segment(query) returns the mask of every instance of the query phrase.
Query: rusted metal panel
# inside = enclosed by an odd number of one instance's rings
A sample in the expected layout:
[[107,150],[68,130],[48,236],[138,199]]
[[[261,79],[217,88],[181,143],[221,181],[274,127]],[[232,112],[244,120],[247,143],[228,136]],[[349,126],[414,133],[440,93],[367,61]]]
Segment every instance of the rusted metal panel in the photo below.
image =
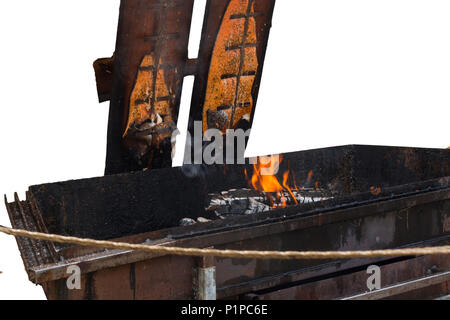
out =
[[[235,165],[233,166],[191,166],[154,170],[90,179],[57,183],[30,187],[30,197],[39,209],[50,231],[54,233],[102,239],[119,237],[177,226],[182,218],[192,218],[205,217],[211,219],[218,218],[205,211],[205,204],[208,200],[208,194],[236,188],[243,188],[249,186],[244,171],[252,172],[253,167],[248,165]],[[417,179],[421,166],[432,166],[434,162],[449,162],[450,150],[438,150],[422,151],[413,149],[414,159],[409,159],[409,163],[415,162],[417,168],[413,171],[405,166],[403,158],[398,158],[394,167],[384,159],[398,152],[393,148],[372,148],[373,152],[369,153],[370,148],[349,146],[282,155],[285,159],[280,166],[280,174],[290,169],[295,176],[298,183],[306,187],[313,186],[317,183],[330,191],[336,200],[359,193],[367,193],[367,198],[380,199],[390,195],[385,191],[388,187],[421,180]],[[425,178],[445,177],[449,172],[444,164],[438,171],[429,172]],[[371,167],[385,167],[384,172],[372,172]],[[417,190],[430,187],[427,182],[423,182],[424,186],[417,186]],[[378,192],[371,191],[372,186],[377,186]],[[401,176],[396,174],[397,171],[403,172]],[[320,207],[323,203],[314,203]],[[328,205],[333,206],[332,200]]]
[[[347,220],[353,220],[357,222],[364,217],[381,215],[386,212],[394,212],[401,210],[398,219],[401,223],[398,228],[403,225],[403,229],[410,231],[410,224],[417,223],[414,219],[414,215],[410,215],[406,209],[413,207],[425,207],[433,203],[444,203],[450,196],[448,189],[420,194],[413,193],[399,198],[392,198],[376,201],[360,202],[356,206],[354,197],[340,203],[322,203],[322,207],[307,205],[279,210],[266,214],[262,214],[252,217],[242,217],[186,227],[164,230],[120,239],[118,240],[137,243],[147,242],[150,238],[152,244],[197,247],[212,246],[279,234],[323,226],[329,224],[334,224]],[[100,253],[93,259],[85,259],[83,265],[88,273],[97,269],[94,268],[110,267],[122,263],[136,262],[140,259],[154,257],[147,254],[116,251],[109,251],[104,253]],[[44,274],[52,275],[61,275],[61,271],[55,273],[55,268],[47,267],[35,270],[30,270],[34,275],[35,280],[40,282],[45,278]],[[61,250],[59,254],[67,254],[67,258],[76,263],[75,257],[77,252],[82,256],[94,253],[87,249],[81,250],[70,249]],[[443,232],[443,219],[434,219],[431,224],[435,233]],[[434,213],[439,212],[446,214],[445,207]],[[429,221],[424,225],[430,225]]]
[[114,65],[114,57],[109,58],[105,58],[97,59],[93,64],[95,72],[99,102],[109,101],[111,98],[112,89],[113,85]]
[[198,67],[195,81],[189,121],[189,132],[194,133],[194,124],[197,120],[202,123],[204,134],[207,129],[218,129],[223,133],[228,129],[249,129],[252,125],[259,89],[272,20],[275,0],[238,0],[220,1],[208,0],[206,14],[198,60]]
[[109,118],[107,164],[106,173],[111,174],[126,172],[151,167],[171,167],[171,135],[176,125],[185,67],[193,4],[193,0],[121,0],[119,23],[114,62],[114,79]]
[[91,300],[150,300],[173,299],[194,299],[193,282],[195,262],[195,258],[166,256],[149,260],[133,263],[111,268],[102,269],[92,273],[84,274],[82,277],[80,290],[68,290],[65,279],[47,282],[43,286],[48,299],[53,300],[78,300],[82,299]]
[[[364,293],[351,297],[345,300],[377,300],[386,299],[400,295],[407,294],[411,292],[416,292],[424,289],[428,289],[431,287],[440,286],[443,290],[442,292],[438,292],[438,295],[447,294],[449,290],[445,290],[446,284],[450,282],[450,271],[445,272],[416,279],[401,283],[398,283],[391,286],[374,291],[375,292]],[[429,298],[433,298],[437,296],[433,296]]]
[[[42,219],[42,216],[36,210],[31,202],[27,201],[22,201],[21,202],[16,192],[14,196],[15,201],[9,204],[5,195],[5,203],[12,227],[14,228],[37,232],[49,233]],[[59,261],[60,257],[56,250],[56,249],[52,242],[35,240],[21,237],[15,237],[26,269],[30,269],[36,266],[54,263]]]
[[410,291],[391,297],[386,298],[383,300],[431,300],[437,299],[442,296],[450,293],[450,281],[446,281],[448,282],[444,282],[434,285],[429,285],[425,287],[416,290]]
[[[251,217],[244,223],[239,219],[227,221],[206,223],[202,225],[164,230],[130,237],[129,242],[142,243],[149,239],[158,240],[160,244],[173,246],[210,247],[230,249],[283,250],[339,250],[392,248],[425,245],[432,245],[434,241],[447,241],[450,235],[444,231],[445,218],[450,208],[450,191],[446,188],[434,192],[414,193],[382,200],[370,200],[366,203],[351,204],[347,207],[336,203],[331,207],[324,207],[322,211],[315,209],[289,217],[289,209],[272,212],[272,220],[267,215],[258,221]],[[92,285],[92,280],[108,278],[130,283],[130,279],[136,279],[136,283],[145,282],[147,276],[150,282],[144,286],[141,291],[136,291],[136,297],[146,298],[189,299],[194,297],[193,278],[197,264],[195,260],[169,257],[122,251],[100,251],[88,253],[84,256],[74,257],[74,249],[69,248],[58,251],[63,255],[67,251],[71,257],[56,264],[33,267],[29,270],[31,279],[40,283],[45,283],[50,296],[66,297],[59,291],[65,289],[60,279],[67,278],[66,268],[73,264],[78,265],[89,283],[84,284],[92,289],[87,292],[94,298],[106,297],[106,293],[96,296],[92,294],[102,290]],[[217,283],[217,298],[237,297],[247,293],[273,288],[324,275],[340,272],[380,261],[354,260],[324,261],[264,261],[225,259],[216,259]],[[134,273],[123,271],[123,267],[133,268],[134,264]],[[172,264],[174,273],[169,276],[167,270]],[[147,268],[151,268],[152,277],[147,274]],[[125,294],[126,290],[115,288],[121,291],[120,295]],[[111,273],[106,277],[105,269]],[[155,291],[162,294],[155,297]]]
[[[293,297],[291,290],[295,292],[294,298],[317,298],[314,293],[318,295],[328,292],[331,296],[322,298],[338,298],[350,293],[360,292],[361,286],[352,285],[356,280],[348,282],[349,286],[344,286],[344,280],[335,279],[342,285],[329,291],[325,290],[327,282],[321,282],[315,285],[314,278],[326,276],[372,264],[389,265],[384,260],[356,260],[325,262],[306,261],[298,262],[263,261],[226,259],[216,259],[217,269],[218,298],[236,297],[251,292],[266,290],[302,281],[311,283],[311,296],[306,295],[307,289],[299,293],[294,289],[267,296],[266,298],[287,297]],[[371,226],[379,232],[384,232],[381,227],[376,228],[377,224],[372,221],[362,222],[355,220],[343,221],[331,230],[326,230],[326,226],[309,228],[296,235],[277,234],[269,238],[252,239],[248,236],[247,240],[214,247],[233,249],[287,249],[302,249],[306,246],[301,234],[318,244],[313,249],[321,249],[320,244],[326,249],[347,249],[364,247],[361,240],[371,249],[375,249],[394,246],[394,242],[388,244],[385,240],[400,241],[390,234],[386,235],[380,234],[380,239],[361,236],[359,242],[355,240],[349,241],[357,232],[351,231]],[[132,272],[130,278],[142,284],[142,291],[135,291],[135,298],[156,299],[191,299],[195,291],[192,279],[196,265],[194,260],[178,259],[174,262],[165,260],[174,257],[162,257],[140,263],[125,264],[130,272],[134,267],[135,277]],[[425,257],[416,261],[398,262],[390,269],[385,271],[387,284],[396,283],[417,275],[425,274],[431,270],[439,270],[448,268],[450,262],[447,256]],[[85,286],[89,286],[89,293],[97,292],[95,296],[83,296],[97,299],[112,298],[102,291],[110,293],[121,288],[115,288],[115,284],[98,281],[91,282],[95,279],[108,279],[114,281],[134,283],[125,276],[131,273],[123,271],[123,265],[106,269],[104,265],[85,281]],[[420,239],[415,237],[418,226],[425,221],[438,221],[429,212],[423,219],[410,226],[411,238],[402,240],[416,245]],[[430,236],[422,235],[425,239],[434,237],[441,240],[435,243],[424,241],[423,245],[448,244],[450,235],[432,234],[434,227],[430,226]],[[396,228],[408,223],[400,214],[394,224]],[[314,237],[314,228],[318,235],[331,237],[325,241],[330,244],[325,248],[325,242]],[[378,215],[369,215],[368,219],[379,219]],[[419,208],[415,213],[423,215],[423,210]],[[120,298],[128,291],[121,289]],[[149,278],[140,278],[140,271]],[[361,271],[358,276],[364,277]],[[395,245],[402,244],[395,241]],[[334,244],[338,247],[329,247]],[[399,227],[399,232],[403,232]]]
[[171,167],[171,138],[176,125],[184,75],[192,75],[196,77],[191,108],[190,126],[196,121],[204,122],[204,129],[213,128],[225,129],[251,126],[258,93],[275,0],[208,0],[198,60],[188,59],[187,50],[192,14],[193,0],[122,0],[112,79],[112,90],[108,90],[111,77],[103,71],[105,65],[99,61],[95,66],[98,82],[100,100],[111,99],[108,135],[108,149],[106,174],[115,174],[147,168]]
[[[439,221],[448,211],[450,204],[448,200],[446,203],[436,203],[432,205],[419,206],[409,209],[409,221],[406,215],[395,211],[342,221],[331,224],[324,224],[319,228],[311,228],[300,231],[286,232],[262,238],[249,239],[243,243],[229,244],[217,247],[230,249],[269,250],[289,251],[294,250],[331,250],[336,251],[360,249],[367,250],[409,246],[415,243],[425,242],[434,238],[449,237],[449,234],[438,231],[439,223],[435,226],[433,221]],[[312,277],[318,270],[326,268],[329,273],[348,268],[343,261],[270,261],[217,259],[218,289],[218,297],[225,297],[265,288],[302,280]],[[367,263],[363,259],[359,265]]]
[[[263,59],[268,29],[270,23],[274,1],[236,0],[230,0],[222,17],[213,49],[206,84],[206,90],[202,116],[204,132],[210,128],[218,129],[225,133],[227,129],[234,129],[239,127],[239,122],[245,121],[250,125],[255,103],[254,99],[256,80],[261,71],[260,65]],[[219,6],[223,4],[214,4]]]
[[[325,300],[355,297],[352,298],[357,299],[368,298],[373,299],[392,298],[403,291],[411,291],[424,288],[414,287],[407,287],[407,281],[412,282],[432,276],[435,273],[440,273],[432,270],[450,270],[450,257],[446,256],[430,256],[426,257],[421,257],[380,265],[381,286],[384,290],[383,295],[375,292],[370,297],[367,282],[370,275],[367,272],[367,268],[360,268],[360,270],[347,274],[329,276],[324,279],[319,278],[315,281],[311,280],[289,288],[269,292],[253,293],[254,298],[261,300]],[[387,292],[389,287],[394,285],[398,285],[398,290]],[[442,284],[448,281],[445,279],[437,279],[437,282]],[[443,290],[435,296],[446,294],[447,291]],[[421,283],[425,287],[429,287],[431,283]],[[427,298],[433,298],[432,295]]]

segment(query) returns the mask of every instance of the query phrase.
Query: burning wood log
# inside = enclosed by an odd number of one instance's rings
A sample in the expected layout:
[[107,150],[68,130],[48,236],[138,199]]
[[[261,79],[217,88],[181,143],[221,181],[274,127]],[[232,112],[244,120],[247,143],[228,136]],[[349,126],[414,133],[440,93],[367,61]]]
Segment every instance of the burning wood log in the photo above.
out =
[[185,218],[180,221],[180,226],[188,226],[200,223],[206,223],[212,220],[225,219],[232,216],[238,216],[258,214],[285,207],[323,201],[332,198],[331,193],[324,190],[305,188],[298,190],[285,190],[278,192],[269,192],[254,190],[246,188],[240,189],[232,189],[218,193],[212,193],[208,195],[208,205],[205,209],[211,219],[200,217],[195,220],[191,218]]
[[244,215],[255,214],[289,206],[298,205],[326,200],[331,197],[326,191],[322,190],[309,189],[285,191],[275,193],[246,189],[239,190],[233,189],[220,193],[209,195],[210,199],[209,206],[205,209],[210,212],[214,212],[219,217],[223,217],[233,215]]

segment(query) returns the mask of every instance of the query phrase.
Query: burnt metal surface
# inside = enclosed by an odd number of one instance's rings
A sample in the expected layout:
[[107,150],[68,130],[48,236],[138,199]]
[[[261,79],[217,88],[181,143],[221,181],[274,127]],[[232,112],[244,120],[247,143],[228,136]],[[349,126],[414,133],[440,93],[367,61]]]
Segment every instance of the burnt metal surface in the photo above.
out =
[[258,93],[275,2],[275,0],[232,0],[230,1],[209,1],[199,57],[199,70],[195,82],[194,94],[191,107],[190,132],[193,132],[193,121],[203,121],[203,132],[211,128],[221,130],[224,134],[226,129],[233,129],[251,126]]
[[[179,168],[152,170],[106,177],[56,183],[30,187],[30,197],[37,205],[49,229],[53,233],[101,239],[109,239],[178,226],[179,222],[182,218],[213,218],[204,210],[208,205],[208,194],[236,188],[248,187],[245,170],[252,172],[252,165],[234,165],[232,166],[187,166]],[[347,146],[282,155],[285,160],[280,164],[280,175],[290,169],[297,179],[298,184],[307,187],[319,186],[328,190],[337,199],[354,194],[365,192],[374,197],[381,197],[385,188],[440,177],[450,176],[449,157],[449,150],[379,148],[358,146]]]
[[[450,242],[450,232],[445,226],[450,208],[450,191],[447,178],[447,187],[436,191],[414,192],[416,185],[411,186],[410,195],[406,194],[344,205],[306,210],[297,208],[299,214],[289,217],[287,209],[276,211],[279,217],[270,219],[266,217],[260,221],[230,222],[219,225],[215,222],[195,226],[165,230],[125,238],[120,240],[135,243],[148,243],[173,246],[200,247],[213,247],[221,249],[294,250],[358,250],[444,245]],[[117,251],[82,248],[66,248],[58,252],[64,258],[58,263],[33,267],[29,271],[31,279],[38,283],[43,283],[49,299],[77,299],[81,298],[96,299],[118,298],[125,299],[192,299],[194,295],[192,281],[197,258],[179,258],[126,251]],[[290,288],[295,284],[314,282],[332,276],[345,275],[355,269],[374,264],[386,265],[393,262],[381,259],[349,259],[333,261],[264,261],[233,259],[216,259],[217,285],[217,295],[219,299],[237,298],[249,293],[265,294]],[[65,282],[67,266],[77,264],[83,272],[83,290],[75,292],[66,290]],[[448,256],[444,256],[440,265],[444,269],[449,265]],[[392,274],[392,281],[404,281],[404,277],[399,274]],[[140,268],[145,270],[144,277],[138,276]],[[388,190],[388,194],[399,191]]]
[[[338,220],[333,223],[323,222],[327,218],[325,214],[315,216],[315,223],[309,228],[301,230],[286,231],[276,235],[253,239],[248,239],[245,243],[245,248],[252,250],[271,250],[275,249],[280,251],[299,250],[330,250],[334,251],[362,249],[369,250],[404,247],[419,245],[426,245],[425,242],[432,239],[449,238],[449,233],[444,230],[443,223],[448,217],[449,199],[426,204],[415,204],[413,207],[396,202],[397,207],[389,210],[387,206],[380,210],[381,203],[372,206],[363,206],[353,209],[354,217],[350,220]],[[234,260],[229,261],[218,259],[217,271],[218,281],[221,285],[218,293],[219,297],[226,297],[283,285],[290,284],[307,279],[320,270],[326,269],[328,274],[343,270],[347,268],[361,266],[356,260],[324,261],[291,261],[287,262],[277,261]],[[343,209],[327,216],[333,220],[334,215],[345,214]],[[372,211],[372,215],[365,214],[359,217],[355,214],[362,214],[362,210]],[[239,242],[232,245],[226,245],[228,249],[239,248]],[[409,199],[414,201],[414,196]]]
[[225,129],[251,126],[254,113],[275,0],[207,0],[206,10],[199,55],[198,59],[188,59],[187,50],[192,16],[193,0],[122,0],[114,60],[100,59],[94,64],[100,101],[111,99],[109,122],[106,174],[115,174],[139,170],[145,168],[162,168],[171,166],[172,141],[171,136],[176,127],[184,75],[196,76],[189,122],[191,129],[195,120],[205,123],[203,129],[214,128]]
[[[404,296],[412,293],[417,294],[418,291],[426,290],[428,296],[427,297],[432,299],[440,297],[444,294],[445,295],[449,292],[448,287],[450,283],[450,271],[446,271],[438,274],[431,275],[392,285],[374,292],[364,293],[344,299],[347,300],[375,300],[386,299],[401,296],[404,300]],[[449,266],[445,266],[447,270],[450,270]]]
[[[367,266],[360,267],[341,274],[332,274],[314,279],[309,279],[288,288],[277,290],[255,292],[251,294],[253,300],[313,300],[346,299],[350,298],[355,299],[394,298],[401,292],[411,292],[421,288],[409,286],[407,282],[434,276],[445,270],[450,270],[450,259],[445,256],[424,256],[416,258],[404,259],[400,261],[388,261],[378,265],[381,272],[381,287],[384,288],[395,285],[399,285],[396,291],[384,292],[382,297],[379,292],[377,296],[363,296],[368,291],[367,282],[368,277]],[[444,295],[449,291],[448,284],[450,280],[444,278],[442,279],[436,279],[439,285],[433,293],[425,295],[422,292],[421,298],[433,298]],[[429,283],[421,283],[425,287],[429,287]]]
[[[243,218],[228,219],[224,221],[218,221],[187,227],[169,229],[122,238],[116,240],[134,243],[149,243],[155,245],[161,245],[195,247],[215,246],[226,243],[242,242],[248,239],[262,238],[278,234],[311,228],[320,228],[324,225],[337,223],[341,221],[354,220],[384,212],[408,208],[412,205],[425,205],[431,202],[440,201],[449,197],[448,189],[418,194],[414,190],[410,193],[376,200],[368,200],[355,203],[353,199],[342,200],[341,204],[324,203],[321,209],[310,206],[299,207],[295,213],[287,209],[274,211],[272,215],[265,215]],[[88,248],[73,247],[60,250],[60,254],[67,259],[69,264],[82,262],[84,272],[96,271],[100,268],[116,266],[125,263],[130,263],[153,258],[159,256],[154,254],[118,251],[110,251],[102,252],[98,249]],[[30,270],[30,276],[36,281],[40,282],[57,279],[65,276],[67,263],[52,267],[43,267],[38,270]],[[444,217],[435,223],[443,224],[438,229],[446,233],[445,222],[449,217]],[[84,257],[96,253],[95,260],[88,259],[83,261]]]
[[339,194],[353,194],[370,191],[375,194],[384,188],[444,177],[450,176],[450,150],[444,149],[404,148],[379,146],[352,145],[347,146],[306,151],[305,152],[284,154],[284,159],[281,171],[285,170],[283,166],[288,165],[296,174],[296,178],[300,180],[303,187],[312,187],[316,186],[333,191]]
[[124,265],[118,267],[105,269],[100,272],[95,272],[87,274],[83,274],[81,280],[81,290],[74,290],[68,291],[65,279],[44,283],[43,286],[48,299],[53,300],[77,300],[82,299],[93,300],[97,299],[108,300],[162,300],[171,297],[171,299],[185,299],[188,297],[193,298],[192,288],[193,274],[195,266],[194,258],[172,257],[167,256],[145,261],[141,261]]
[[94,67],[96,79],[99,102],[103,102],[108,101],[111,99],[112,88],[113,84],[114,64],[114,57],[109,58],[102,58],[95,61],[93,65]]
[[[231,0],[229,1],[208,1],[198,60],[198,67],[195,80],[190,112],[188,130],[191,134],[192,140],[187,142],[191,145],[191,157],[200,151],[195,150],[194,133],[198,130],[195,123],[199,122],[206,140],[213,139],[207,135],[207,129],[218,129],[226,140],[224,133],[229,129],[241,129],[246,130],[251,129],[255,112],[266,52],[275,4],[275,0]],[[203,142],[203,149],[208,145],[210,141]],[[224,158],[226,158],[226,150],[224,150]]]
[[[33,204],[29,201],[22,201],[21,202],[16,192],[14,195],[14,202],[9,203],[5,195],[5,203],[12,227],[18,229],[39,232],[48,233],[47,229],[41,215]],[[27,270],[37,266],[59,262],[60,257],[53,243],[47,241],[43,241],[20,237],[15,237],[25,266]]]
[[193,4],[193,0],[122,0],[120,8],[120,14],[115,54],[113,84],[110,109],[106,174],[122,173],[149,167],[171,167],[171,135],[176,126],[187,52]]

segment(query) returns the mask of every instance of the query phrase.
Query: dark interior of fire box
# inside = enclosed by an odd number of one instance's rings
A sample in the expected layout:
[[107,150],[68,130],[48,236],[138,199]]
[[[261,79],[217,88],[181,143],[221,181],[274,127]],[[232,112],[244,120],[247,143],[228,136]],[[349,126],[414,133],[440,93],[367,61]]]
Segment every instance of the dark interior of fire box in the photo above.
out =
[[268,223],[282,219],[288,219],[304,214],[313,214],[316,209],[355,205],[363,201],[387,199],[413,193],[428,191],[434,188],[440,188],[439,178],[449,176],[449,153],[445,150],[361,146],[353,145],[286,154],[280,157],[279,169],[273,176],[282,188],[278,192],[267,192],[258,190],[259,182],[254,183],[258,169],[254,164],[238,165],[188,165],[183,167],[151,170],[73,181],[55,183],[30,187],[28,195],[41,215],[49,232],[58,234],[100,239],[111,239],[172,228],[173,234],[203,232],[225,228],[237,227],[248,224]]

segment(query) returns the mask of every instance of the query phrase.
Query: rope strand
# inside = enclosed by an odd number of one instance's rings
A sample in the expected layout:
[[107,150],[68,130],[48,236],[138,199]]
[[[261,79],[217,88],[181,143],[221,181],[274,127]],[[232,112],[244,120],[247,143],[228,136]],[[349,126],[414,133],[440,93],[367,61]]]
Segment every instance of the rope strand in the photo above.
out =
[[67,244],[74,244],[82,246],[89,246],[107,249],[129,250],[147,252],[157,254],[184,256],[232,258],[241,259],[262,259],[285,260],[297,260],[314,259],[318,260],[329,259],[368,258],[393,257],[427,255],[442,255],[450,254],[450,246],[419,248],[381,250],[359,251],[287,251],[283,252],[275,251],[246,251],[207,249],[187,248],[156,246],[107,241],[103,241],[35,232],[4,227],[0,225],[0,232],[6,234],[17,237],[24,237],[37,240],[41,240]]

